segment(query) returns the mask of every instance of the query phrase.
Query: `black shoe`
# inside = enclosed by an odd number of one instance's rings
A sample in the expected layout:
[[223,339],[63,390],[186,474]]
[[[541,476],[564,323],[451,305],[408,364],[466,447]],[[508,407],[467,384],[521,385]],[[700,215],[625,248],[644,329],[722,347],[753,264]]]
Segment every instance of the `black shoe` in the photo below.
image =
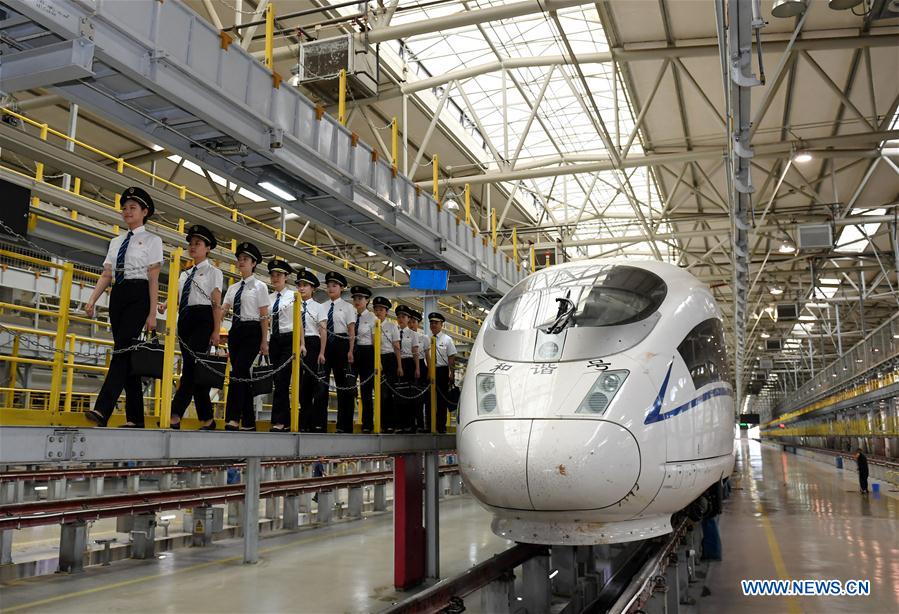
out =
[[241,426],[238,430],[241,432],[254,432],[257,430],[255,426],[251,427],[245,427]]
[[99,412],[95,410],[87,410],[83,412],[85,416],[89,421],[94,423],[96,426],[103,427],[107,427],[107,419]]
[[284,425],[274,425],[270,427],[270,432],[289,432],[289,427]]
[[200,426],[198,430],[205,431],[212,431],[216,430],[216,423],[214,420],[208,425]]
[[369,428],[363,428],[361,432],[364,434],[371,434],[373,433],[373,429]]
[[143,429],[145,425],[141,424],[134,424],[126,423],[121,425],[117,428],[126,428]]
[[180,430],[181,428],[181,422],[177,423],[170,423],[170,427],[168,428],[175,430]]
[[239,431],[240,427],[234,425],[228,424],[226,424],[224,428],[226,432],[227,431]]

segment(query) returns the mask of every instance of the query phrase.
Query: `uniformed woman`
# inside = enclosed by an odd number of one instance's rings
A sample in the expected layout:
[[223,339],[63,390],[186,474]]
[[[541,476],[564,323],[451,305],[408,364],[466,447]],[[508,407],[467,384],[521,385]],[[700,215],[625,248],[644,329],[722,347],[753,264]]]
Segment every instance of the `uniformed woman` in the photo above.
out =
[[313,299],[314,290],[320,286],[320,282],[314,273],[304,269],[297,274],[297,284],[302,300],[302,316],[303,338],[301,342],[301,352],[304,366],[301,376],[300,393],[301,399],[300,430],[306,432],[316,431],[321,432],[326,431],[327,419],[326,409],[319,416],[318,412],[321,407],[319,400],[320,396],[328,392],[318,379],[319,370],[326,362],[325,354],[327,342],[326,320],[320,304]]
[[381,385],[381,423],[383,432],[392,432],[396,425],[395,400],[390,388],[395,387],[398,378],[403,376],[402,361],[399,330],[396,324],[386,319],[392,305],[389,299],[377,295],[372,301],[374,314],[381,323],[381,343],[380,347],[382,376],[386,381],[387,385]]
[[[209,252],[217,246],[215,235],[207,228],[201,225],[192,225],[187,232],[187,240],[189,244],[189,254],[193,261],[193,266],[180,273],[177,329],[182,359],[181,380],[172,400],[170,429],[180,429],[181,422],[192,396],[198,419],[202,422],[200,430],[216,430],[209,387],[198,387],[195,382],[197,365],[195,355],[207,353],[210,347],[220,344],[221,304],[223,281],[223,273],[208,260]],[[166,313],[168,302],[160,304],[160,312]]]
[[374,427],[373,417],[374,413],[373,397],[374,387],[374,358],[373,331],[375,323],[375,316],[367,307],[372,294],[371,290],[364,286],[353,286],[350,291],[356,313],[355,324],[354,367],[360,381],[362,412],[362,433],[373,433]]
[[[271,305],[271,331],[269,350],[272,366],[276,369],[291,359],[293,348],[293,311],[295,291],[286,284],[290,275],[294,272],[293,268],[285,259],[273,258],[267,266],[274,291],[268,298]],[[270,432],[290,432],[290,391],[292,368],[285,367],[276,373],[273,379],[273,394]]]
[[421,374],[419,363],[419,342],[418,335],[408,327],[413,310],[405,305],[399,305],[395,311],[399,328],[402,363],[402,375],[399,375],[398,380],[405,383],[394,400],[394,407],[396,419],[395,430],[409,433],[414,431],[415,425],[414,419],[415,405],[418,401],[415,388]]
[[428,364],[430,356],[430,337],[421,329],[422,313],[416,310],[412,310],[412,315],[410,319],[410,327],[417,336],[419,351],[419,364],[420,376],[418,380],[416,393],[420,394],[415,403],[415,429],[419,432],[427,432],[427,425],[430,421],[430,382]]
[[449,391],[454,382],[455,357],[457,350],[452,339],[443,329],[445,318],[440,312],[431,312],[428,317],[432,336],[436,338],[436,344],[435,383],[437,391],[437,409],[436,432],[441,433],[446,433],[446,426]]
[[238,245],[235,251],[238,261],[238,269],[241,279],[228,288],[223,304],[223,315],[232,312],[232,322],[228,340],[229,354],[231,365],[229,386],[226,402],[226,431],[254,431],[256,427],[252,393],[250,383],[237,381],[233,378],[249,379],[252,365],[258,355],[268,355],[269,303],[268,291],[265,284],[253,276],[256,266],[262,259],[259,249],[251,243],[243,242]]
[[[85,307],[87,317],[94,317],[96,302],[111,283],[112,287],[109,302],[109,314],[115,350],[121,350],[132,346],[144,327],[149,331],[156,330],[156,307],[158,299],[158,278],[163,258],[163,248],[161,238],[146,231],[145,224],[155,211],[154,203],[148,193],[137,187],[130,187],[121,195],[119,202],[123,221],[128,230],[110,242],[102,273]],[[126,421],[123,427],[140,428],[144,427],[144,407],[141,377],[130,375],[130,351],[113,354],[105,379],[93,408],[85,412],[87,418],[99,426],[106,426],[123,389],[126,395]]]
[[[347,285],[347,280],[341,273],[332,271],[326,274],[326,286],[329,300],[321,305],[325,315],[328,338],[326,350],[326,362],[324,366],[323,383],[327,388],[331,372],[337,387],[338,413],[336,429],[338,433],[352,433],[355,398],[355,394],[347,382],[347,366],[353,362],[353,347],[355,340],[355,311],[351,304],[341,298],[342,291]],[[320,395],[322,405],[319,412],[326,414],[329,394]]]

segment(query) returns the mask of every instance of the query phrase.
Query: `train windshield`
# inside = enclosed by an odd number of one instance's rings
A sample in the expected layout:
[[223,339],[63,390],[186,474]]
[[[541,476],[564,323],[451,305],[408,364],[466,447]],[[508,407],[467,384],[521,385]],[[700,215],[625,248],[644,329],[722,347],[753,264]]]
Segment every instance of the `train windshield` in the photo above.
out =
[[665,282],[657,275],[644,269],[623,265],[606,265],[589,264],[582,266],[547,269],[524,280],[502,299],[494,312],[493,325],[495,329],[504,331],[542,329],[559,331],[561,327],[604,327],[625,325],[643,320],[655,312],[664,300],[667,290]]

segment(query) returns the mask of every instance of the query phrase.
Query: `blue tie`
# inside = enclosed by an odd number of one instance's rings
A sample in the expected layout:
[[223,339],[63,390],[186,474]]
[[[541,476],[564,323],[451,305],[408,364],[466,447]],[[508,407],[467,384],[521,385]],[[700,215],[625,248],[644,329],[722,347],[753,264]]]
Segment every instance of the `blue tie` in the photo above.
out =
[[241,311],[241,296],[246,282],[242,280],[239,288],[235,295],[234,303],[233,308],[234,314],[234,318],[236,321],[240,321]]
[[273,315],[272,334],[275,335],[279,334],[279,305],[281,296],[279,292],[275,301],[273,308]]
[[332,302],[329,309],[327,316],[327,330],[328,334],[334,334],[334,321],[333,317],[334,309],[334,303]]
[[197,270],[197,266],[194,266],[191,271],[187,279],[184,287],[182,291],[181,299],[180,300],[179,311],[183,310],[187,308],[191,291],[193,280]]
[[115,283],[122,283],[125,278],[125,257],[130,241],[130,240],[134,233],[129,230],[117,253],[115,275]]

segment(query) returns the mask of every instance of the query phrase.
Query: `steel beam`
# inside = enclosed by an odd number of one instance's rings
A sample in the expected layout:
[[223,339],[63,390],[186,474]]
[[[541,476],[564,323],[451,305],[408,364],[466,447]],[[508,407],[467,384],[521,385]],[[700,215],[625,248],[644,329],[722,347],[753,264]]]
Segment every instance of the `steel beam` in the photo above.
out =
[[0,91],[10,94],[24,90],[49,86],[62,82],[90,77],[94,75],[93,68],[94,43],[86,38],[74,39],[14,53],[4,54],[0,70]]

